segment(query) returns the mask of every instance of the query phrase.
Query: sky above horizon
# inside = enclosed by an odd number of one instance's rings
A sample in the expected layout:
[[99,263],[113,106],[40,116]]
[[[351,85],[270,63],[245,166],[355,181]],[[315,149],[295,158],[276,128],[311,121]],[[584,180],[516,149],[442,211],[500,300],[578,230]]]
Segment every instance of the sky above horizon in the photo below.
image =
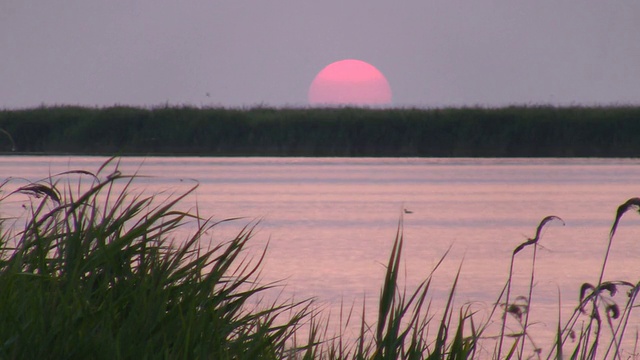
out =
[[316,74],[332,61],[358,58],[375,66],[386,76],[393,92],[393,107],[420,107],[536,105],[640,105],[640,0],[601,1],[597,0],[536,1],[490,0],[458,1],[407,0],[402,2],[375,0],[329,0],[313,2],[286,0],[263,1],[163,0],[70,0],[66,1],[4,0],[0,1],[0,108],[19,108],[49,105],[111,106],[116,104],[137,106],[180,105],[236,107],[266,106],[281,107],[307,107],[307,91]]

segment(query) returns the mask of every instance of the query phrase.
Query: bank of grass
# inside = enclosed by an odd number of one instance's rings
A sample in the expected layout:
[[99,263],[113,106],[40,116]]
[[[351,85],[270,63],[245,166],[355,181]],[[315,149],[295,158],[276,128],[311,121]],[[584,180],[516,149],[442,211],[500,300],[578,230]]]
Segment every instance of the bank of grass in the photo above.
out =
[[[536,304],[531,292],[512,301],[510,269],[504,288],[489,313],[479,314],[468,305],[456,305],[457,275],[442,309],[432,309],[430,288],[433,272],[411,292],[398,285],[403,241],[401,223],[390,255],[377,306],[377,323],[365,323],[367,306],[363,305],[361,314],[345,308],[343,323],[357,322],[361,333],[353,340],[329,328],[310,300],[273,299],[268,292],[279,284],[261,284],[258,276],[262,258],[248,259],[243,251],[252,236],[252,226],[247,226],[234,239],[205,246],[205,231],[218,225],[192,212],[179,210],[181,202],[190,192],[164,199],[136,192],[135,177],[122,174],[107,163],[95,173],[84,170],[66,172],[35,183],[0,185],[0,209],[20,193],[31,197],[26,219],[2,218],[0,224],[0,358],[101,359],[486,359],[568,358],[573,359],[620,359],[636,352],[621,347],[629,326],[639,287],[636,282],[603,280],[607,259],[620,218],[629,211],[640,209],[640,199],[634,198],[621,205],[615,217],[600,277],[594,284],[582,284],[578,306],[567,322],[558,321],[553,349],[543,355],[529,335],[529,307]],[[533,259],[530,290],[534,287],[536,250],[545,225],[562,220],[551,215],[541,221],[534,236],[514,249],[511,263],[528,252]],[[625,299],[614,298],[619,290],[627,290]],[[195,229],[186,237],[185,225]]]
[[640,106],[587,107],[518,106],[499,108],[483,108],[479,107],[434,109],[298,108],[258,108],[238,109],[180,107],[141,108],[118,106],[104,108],[62,106],[15,110],[0,110],[0,153],[40,153],[146,155],[160,154],[222,156],[301,156],[480,157],[640,157],[640,144],[635,137],[640,131]]

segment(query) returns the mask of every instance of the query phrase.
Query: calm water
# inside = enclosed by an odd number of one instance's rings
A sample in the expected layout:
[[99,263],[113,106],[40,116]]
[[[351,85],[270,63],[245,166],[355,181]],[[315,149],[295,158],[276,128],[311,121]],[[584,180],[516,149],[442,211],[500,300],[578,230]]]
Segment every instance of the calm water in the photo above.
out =
[[[348,305],[365,297],[371,309],[377,297],[387,260],[404,207],[414,213],[404,215],[406,282],[410,289],[427,275],[447,249],[452,249],[436,275],[432,294],[436,303],[443,301],[458,267],[462,264],[461,279],[456,299],[457,304],[474,301],[476,308],[488,308],[494,302],[506,279],[511,251],[533,234],[540,220],[549,214],[564,218],[566,226],[556,223],[548,225],[541,241],[533,302],[540,305],[533,308],[532,318],[543,320],[536,330],[545,335],[557,325],[558,288],[562,295],[563,313],[568,314],[575,308],[579,286],[585,282],[596,282],[606,247],[607,237],[617,206],[631,197],[640,196],[640,160],[608,159],[394,159],[238,158],[124,158],[119,165],[123,173],[137,173],[151,177],[140,179],[139,187],[152,192],[162,191],[181,193],[197,182],[200,186],[187,202],[217,220],[239,216],[245,219],[215,229],[209,234],[215,240],[228,238],[250,221],[260,219],[252,249],[256,253],[269,241],[268,255],[264,265],[264,281],[285,280],[285,295],[293,295],[298,299],[315,297],[335,314],[342,298]],[[105,159],[96,157],[0,157],[0,180],[9,177],[24,178],[34,181],[58,172],[74,169],[96,170]],[[621,222],[605,278],[637,282],[640,278],[639,248],[640,216],[629,212]],[[519,259],[514,294],[525,295],[531,251],[524,251]],[[25,183],[15,180],[7,185],[8,189]]]

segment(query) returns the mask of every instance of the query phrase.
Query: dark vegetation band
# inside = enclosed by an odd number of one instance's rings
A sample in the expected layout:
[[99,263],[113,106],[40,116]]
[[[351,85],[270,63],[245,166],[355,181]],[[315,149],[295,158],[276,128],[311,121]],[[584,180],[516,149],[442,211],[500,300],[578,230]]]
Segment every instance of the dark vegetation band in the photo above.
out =
[[129,107],[89,108],[64,106],[14,110],[0,110],[0,152],[47,153],[142,155],[278,156],[458,157],[640,157],[640,107],[569,107],[529,106],[498,108],[388,109],[337,108],[333,109],[257,108],[241,109],[174,107],[141,108]]

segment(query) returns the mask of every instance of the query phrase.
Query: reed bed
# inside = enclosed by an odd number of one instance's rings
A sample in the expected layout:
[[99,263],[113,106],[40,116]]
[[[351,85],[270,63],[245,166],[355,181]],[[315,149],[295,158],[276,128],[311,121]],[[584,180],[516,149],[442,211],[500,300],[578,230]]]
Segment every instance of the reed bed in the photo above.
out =
[[342,108],[286,108],[278,109],[261,107],[237,109],[166,106],[147,108],[119,106],[100,108],[56,106],[14,110],[0,110],[0,153],[46,153],[118,155],[141,155],[158,154],[224,156],[270,156],[423,157],[640,157],[640,144],[634,136],[640,132],[640,106],[584,107],[559,107],[539,105],[498,108],[483,108],[479,107],[430,109],[401,108],[393,109]]
[[[514,248],[504,287],[491,308],[480,313],[469,304],[457,304],[455,297],[460,271],[454,279],[443,308],[433,309],[430,289],[435,272],[446,257],[445,253],[431,272],[415,289],[409,290],[399,284],[403,244],[402,216],[388,262],[377,306],[375,324],[366,323],[368,305],[341,309],[339,329],[329,329],[327,320],[310,299],[296,301],[270,296],[282,285],[261,283],[259,274],[266,251],[254,259],[244,251],[254,232],[251,222],[230,240],[207,239],[207,231],[219,225],[194,211],[180,210],[181,203],[195,188],[174,196],[146,195],[135,187],[137,176],[119,173],[116,159],[111,159],[95,172],[77,170],[49,176],[45,180],[15,184],[16,178],[0,183],[0,212],[17,196],[28,196],[24,218],[0,217],[0,358],[135,359],[482,359],[636,359],[636,349],[623,349],[627,337],[637,328],[630,315],[637,306],[638,281],[605,280],[607,260],[622,215],[640,210],[640,198],[631,198],[619,207],[613,222],[599,280],[581,285],[579,300],[570,318],[564,322],[559,314],[551,349],[539,349],[529,332],[531,324],[530,309],[536,304],[533,292],[538,244],[546,226],[564,222],[557,216],[544,217],[531,238]],[[532,258],[528,294],[511,295],[514,263],[527,254]],[[355,340],[341,332],[355,322],[360,330]]]

